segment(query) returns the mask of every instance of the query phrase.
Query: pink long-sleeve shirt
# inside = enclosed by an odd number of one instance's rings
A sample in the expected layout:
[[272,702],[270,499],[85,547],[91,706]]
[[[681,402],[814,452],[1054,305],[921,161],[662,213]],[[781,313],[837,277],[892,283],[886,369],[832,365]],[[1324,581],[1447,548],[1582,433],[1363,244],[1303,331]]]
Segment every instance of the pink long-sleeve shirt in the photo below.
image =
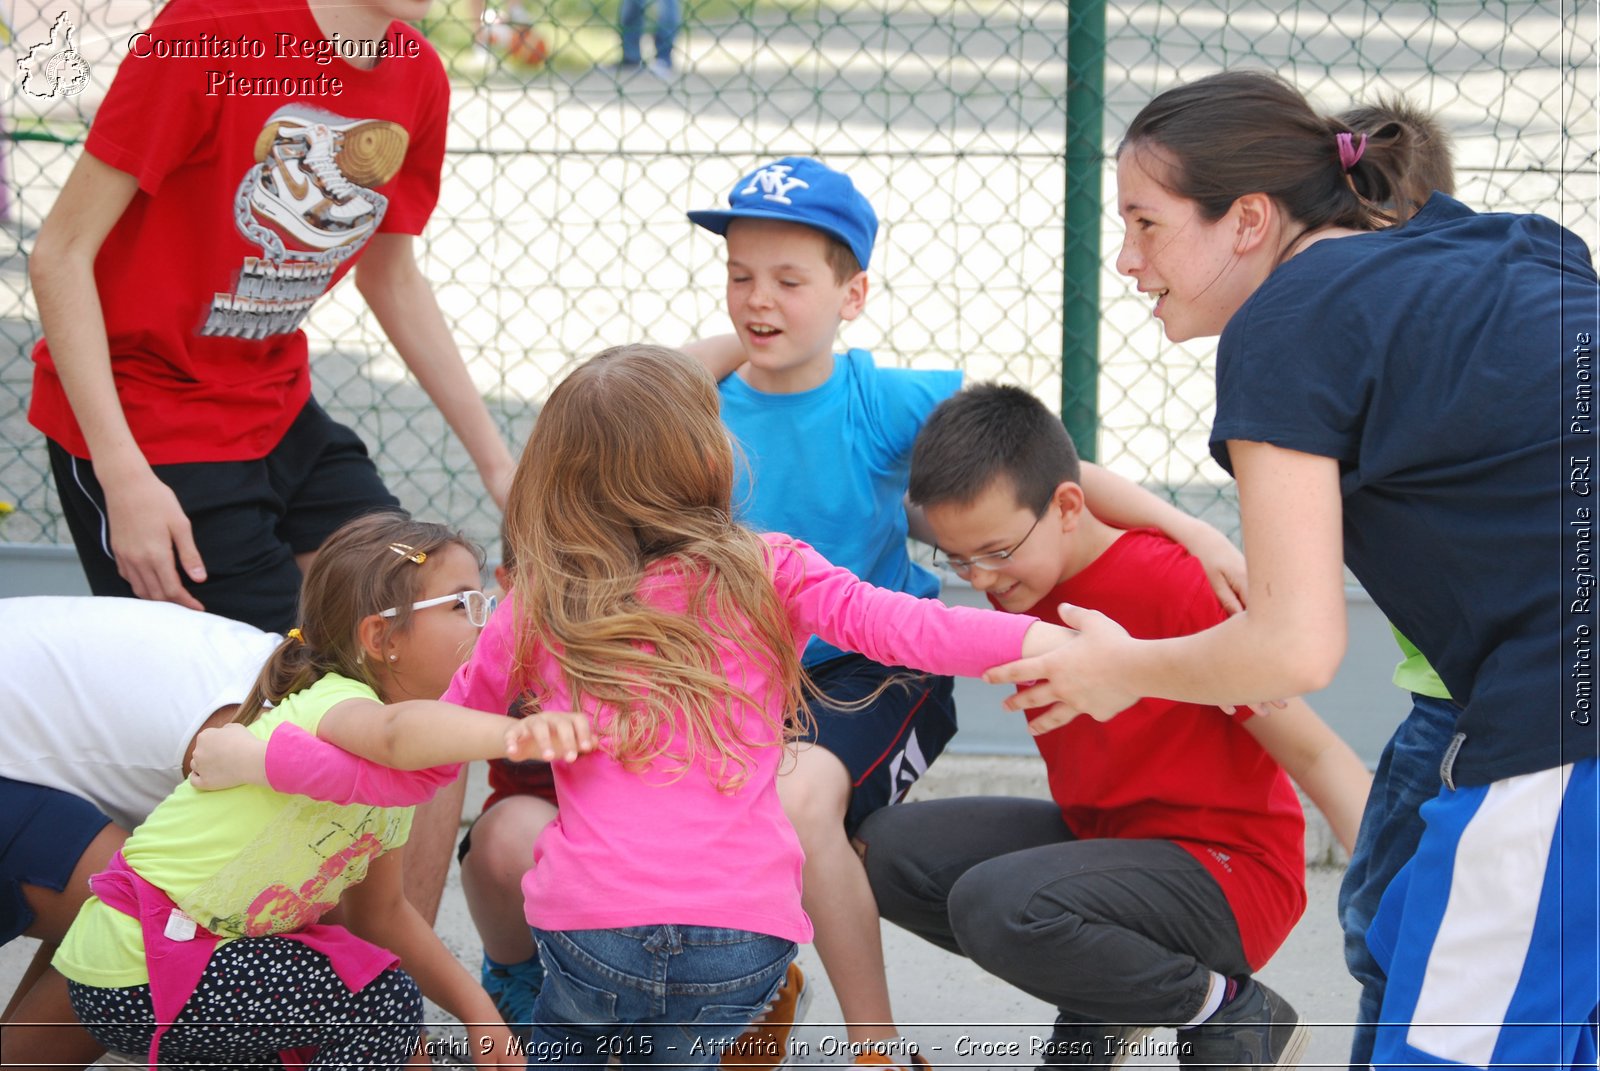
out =
[[[535,843],[532,869],[522,878],[527,922],[546,931],[672,924],[733,928],[801,942],[811,940],[812,928],[800,905],[803,852],[779,801],[775,782],[785,752],[778,727],[779,692],[756,661],[730,643],[718,642],[726,675],[760,704],[732,712],[747,739],[757,741],[748,778],[732,791],[719,790],[703,756],[679,773],[671,751],[640,771],[629,771],[602,749],[554,768],[560,814]],[[767,535],[773,579],[799,647],[813,635],[878,661],[936,673],[973,676],[1018,656],[1031,618],[944,604],[870,586],[787,535]],[[515,598],[500,606],[443,698],[474,709],[502,713],[512,695]],[[553,656],[539,650],[532,661],[535,675],[549,688],[549,709],[573,709]],[[665,579],[648,589],[655,605],[681,610],[685,601],[681,586]],[[587,710],[603,740],[611,714],[608,708]]]

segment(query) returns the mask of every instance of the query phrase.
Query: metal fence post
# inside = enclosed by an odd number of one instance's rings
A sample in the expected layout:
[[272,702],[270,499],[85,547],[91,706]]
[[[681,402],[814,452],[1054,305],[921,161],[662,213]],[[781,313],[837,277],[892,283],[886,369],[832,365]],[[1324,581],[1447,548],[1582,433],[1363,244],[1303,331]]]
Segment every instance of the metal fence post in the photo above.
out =
[[1106,17],[1104,0],[1072,0],[1069,8],[1067,38],[1066,167],[1061,404],[1062,419],[1084,460],[1094,461],[1097,455],[1099,354],[1102,167]]

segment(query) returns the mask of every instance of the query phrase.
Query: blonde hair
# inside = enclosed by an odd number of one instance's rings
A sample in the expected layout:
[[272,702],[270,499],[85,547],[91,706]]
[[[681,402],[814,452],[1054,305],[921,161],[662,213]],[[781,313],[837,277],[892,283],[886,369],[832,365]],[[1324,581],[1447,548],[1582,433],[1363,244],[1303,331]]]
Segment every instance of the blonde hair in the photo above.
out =
[[461,534],[442,525],[414,520],[398,512],[381,512],[355,518],[328,536],[302,582],[298,625],[270,657],[234,720],[248,726],[269,707],[308,687],[330,672],[363,682],[378,692],[378,682],[362,652],[358,629],[362,619],[392,607],[398,611],[387,627],[397,632],[406,629],[421,586],[420,566],[428,556],[452,544],[461,546],[482,560],[482,552]]
[[[753,749],[769,743],[746,732],[732,712],[739,705],[765,706],[726,678],[719,646],[740,650],[753,660],[781,694],[774,729],[787,739],[800,735],[807,716],[802,705],[805,682],[786,609],[773,586],[767,543],[732,518],[733,446],[720,421],[716,385],[703,366],[675,350],[645,344],[607,349],[581,365],[558,386],[541,411],[518,465],[506,513],[506,529],[515,562],[512,585],[518,604],[515,683],[547,703],[550,687],[534,671],[534,654],[541,648],[554,658],[573,706],[600,703],[614,710],[605,747],[626,767],[637,770],[666,755],[679,777],[702,758],[718,788],[729,792],[746,782],[753,767]],[[656,582],[682,588],[685,606],[680,612],[655,605],[645,597]]]

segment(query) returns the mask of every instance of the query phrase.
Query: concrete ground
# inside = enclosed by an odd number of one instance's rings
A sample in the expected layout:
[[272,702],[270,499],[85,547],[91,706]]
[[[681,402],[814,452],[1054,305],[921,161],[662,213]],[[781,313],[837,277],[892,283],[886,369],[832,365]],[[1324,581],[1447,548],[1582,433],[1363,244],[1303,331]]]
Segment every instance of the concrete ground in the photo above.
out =
[[[936,948],[887,923],[882,931],[895,1009],[903,1031],[937,1068],[1032,1068],[1029,1046],[1048,1036],[1054,1010],[984,973],[967,961]],[[1288,941],[1259,977],[1289,1000],[1312,1027],[1312,1037],[1301,1067],[1344,1067],[1357,988],[1344,970],[1335,907],[1340,868],[1320,865],[1308,871],[1309,908]],[[1044,784],[1038,759],[946,755],[913,793],[920,798],[976,793],[1042,796]],[[811,946],[805,947],[799,961],[815,990],[806,1023],[796,1032],[794,1067],[822,1067],[848,1064],[838,1004]],[[459,884],[458,872],[453,868],[437,923],[442,940],[461,962],[476,972],[481,951]],[[0,949],[0,995],[8,996],[37,945],[23,938]],[[1172,1032],[1161,1032],[1127,1066],[1177,1067],[1171,1052]],[[450,1053],[464,1040],[449,1029],[449,1017],[430,1006],[429,1020],[439,1024],[434,1046],[441,1062],[455,1062]],[[466,813],[476,814],[486,791],[481,764],[473,771]],[[1308,845],[1314,857],[1326,857],[1326,829],[1310,815]]]

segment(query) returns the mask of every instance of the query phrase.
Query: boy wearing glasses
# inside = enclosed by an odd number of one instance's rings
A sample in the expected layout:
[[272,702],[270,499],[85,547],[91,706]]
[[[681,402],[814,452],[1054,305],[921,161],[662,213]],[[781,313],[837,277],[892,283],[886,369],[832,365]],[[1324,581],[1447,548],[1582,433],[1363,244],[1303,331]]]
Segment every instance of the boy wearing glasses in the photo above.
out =
[[[1262,1053],[1296,1050],[1284,1043],[1302,1029],[1291,1005],[1250,977],[1279,947],[1304,910],[1304,821],[1286,766],[1323,810],[1347,849],[1353,838],[1369,777],[1359,759],[1298,699],[1265,716],[1146,698],[1105,723],[1082,717],[1034,739],[1047,767],[1052,800],[973,798],[930,801],[879,812],[861,830],[870,882],[884,916],[1059,1008],[1054,1031],[1031,1048],[1040,1066],[1114,1067],[1133,1054],[1177,1056],[1180,1065],[1256,1066]],[[1075,448],[1061,423],[1025,390],[978,384],[942,403],[927,420],[913,451],[910,487],[948,564],[1000,609],[1057,622],[1063,602],[1101,611],[1141,638],[1184,635],[1208,627],[1226,616],[1198,561],[1159,531],[1112,528],[1086,507]],[[1179,1027],[1176,1042],[1143,1040],[1155,1025]]]

